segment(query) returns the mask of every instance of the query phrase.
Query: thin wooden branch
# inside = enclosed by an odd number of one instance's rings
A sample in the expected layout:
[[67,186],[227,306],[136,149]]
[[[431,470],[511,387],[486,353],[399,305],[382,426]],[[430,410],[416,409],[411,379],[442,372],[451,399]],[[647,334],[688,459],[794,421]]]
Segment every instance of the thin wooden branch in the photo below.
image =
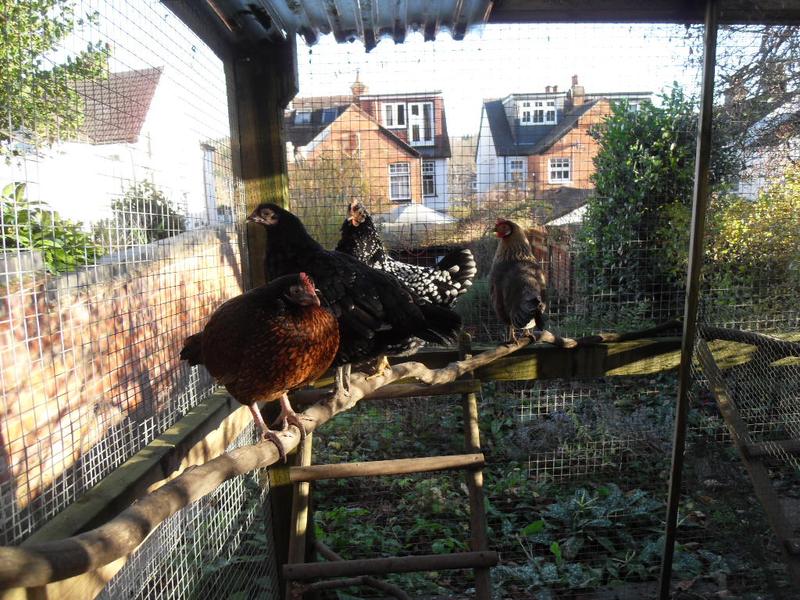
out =
[[[279,459],[277,448],[270,441],[241,447],[201,465],[189,468],[181,475],[154,492],[145,496],[107,523],[97,528],[73,537],[19,547],[0,547],[0,589],[15,587],[36,587],[94,570],[131,553],[165,520],[183,508],[212,492],[227,480],[276,463]],[[524,338],[512,344],[506,344],[467,360],[453,363],[442,369],[430,370],[421,363],[406,363],[395,366],[376,377],[369,379],[354,373],[349,396],[331,398],[310,407],[300,414],[307,432],[312,432],[337,414],[351,408],[365,396],[390,383],[408,378],[417,378],[428,384],[442,384],[527,346],[532,339]],[[280,434],[287,452],[293,451],[301,441],[298,429],[293,426]]]
[[775,353],[784,356],[800,356],[800,342],[794,342],[755,332],[726,328],[707,326],[700,326],[698,329],[701,337],[707,341],[716,340],[720,340],[736,342],[766,348]]
[[649,337],[667,331],[680,328],[682,323],[680,319],[674,319],[649,328],[632,332],[618,333],[602,333],[579,338],[575,341],[578,346],[590,345],[602,343],[611,343],[636,340]]
[[285,578],[292,581],[331,577],[343,577],[363,575],[381,575],[397,573],[486,568],[497,566],[499,559],[499,553],[492,551],[473,551],[447,554],[414,555],[410,556],[348,560],[344,561],[292,564],[283,565],[283,573]]
[[[355,578],[360,580],[362,584],[384,592],[400,600],[411,600],[410,596],[397,586],[388,582],[381,580],[371,576],[366,575]],[[319,540],[315,540],[315,548],[318,553],[329,561],[343,561],[344,559],[325,544]]]
[[270,485],[274,487],[293,483],[342,478],[382,476],[460,469],[472,469],[481,467],[486,463],[483,453],[459,454],[417,458],[315,465],[292,467],[280,467],[271,469],[269,475]]

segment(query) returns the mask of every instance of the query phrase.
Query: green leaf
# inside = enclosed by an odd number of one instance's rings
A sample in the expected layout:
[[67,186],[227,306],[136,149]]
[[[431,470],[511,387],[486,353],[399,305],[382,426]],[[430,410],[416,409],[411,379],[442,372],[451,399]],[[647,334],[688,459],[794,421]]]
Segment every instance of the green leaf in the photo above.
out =
[[530,536],[542,532],[545,528],[545,521],[541,519],[529,524],[521,530],[521,534],[525,536]]
[[556,559],[557,563],[561,563],[563,559],[561,548],[557,541],[553,541],[550,546],[550,551]]

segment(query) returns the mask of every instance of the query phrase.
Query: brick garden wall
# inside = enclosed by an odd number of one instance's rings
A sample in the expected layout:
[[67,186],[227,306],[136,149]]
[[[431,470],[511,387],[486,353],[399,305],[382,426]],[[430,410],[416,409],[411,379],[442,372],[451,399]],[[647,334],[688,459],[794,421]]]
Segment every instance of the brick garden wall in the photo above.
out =
[[[6,403],[0,407],[0,515],[6,531],[10,523],[18,535],[32,526],[21,513],[35,509],[42,520],[66,505],[189,410],[212,385],[205,372],[179,365],[178,355],[186,336],[198,330],[218,304],[242,291],[241,261],[237,236],[232,230],[192,231],[105,259],[108,263],[56,278],[30,277],[26,280],[9,280],[0,298],[0,383]],[[103,452],[94,452],[102,441]]]

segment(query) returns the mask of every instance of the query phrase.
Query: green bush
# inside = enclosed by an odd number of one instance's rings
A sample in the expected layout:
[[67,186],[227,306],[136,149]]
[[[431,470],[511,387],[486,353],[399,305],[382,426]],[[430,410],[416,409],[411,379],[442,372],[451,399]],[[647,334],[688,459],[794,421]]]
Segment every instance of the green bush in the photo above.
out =
[[5,186],[0,194],[0,209],[2,213],[2,242],[4,250],[21,249],[40,251],[49,272],[55,274],[73,270],[78,267],[93,262],[102,252],[102,248],[94,242],[91,236],[82,229],[82,223],[62,218],[58,213],[49,209],[44,202],[31,202],[26,199],[26,185],[22,183],[12,183]]
[[[697,117],[695,104],[676,85],[670,94],[662,96],[660,106],[646,102],[635,112],[625,102],[615,103],[611,114],[591,133],[600,146],[594,161],[596,172],[592,177],[596,190],[588,203],[583,225],[577,237],[576,276],[587,294],[624,294],[627,300],[653,306],[662,306],[664,298],[673,297],[682,290],[685,277],[685,259],[688,242],[688,213],[693,189]],[[722,139],[717,139],[712,160],[712,184],[720,187],[738,171],[738,157]]]
[[145,181],[131,186],[121,199],[114,201],[111,206],[114,214],[113,218],[100,221],[95,227],[95,236],[105,247],[115,247],[149,243],[170,237],[186,230],[185,217],[180,214],[163,192],[150,182]]

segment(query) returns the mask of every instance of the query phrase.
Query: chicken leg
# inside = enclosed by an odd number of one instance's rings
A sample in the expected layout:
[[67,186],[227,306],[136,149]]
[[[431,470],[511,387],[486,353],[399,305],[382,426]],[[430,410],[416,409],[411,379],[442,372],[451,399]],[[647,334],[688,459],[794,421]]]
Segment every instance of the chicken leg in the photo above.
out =
[[276,445],[281,459],[285,463],[287,460],[287,456],[285,448],[278,434],[267,426],[256,403],[248,405],[248,407],[254,420],[261,430],[263,439],[271,441]]
[[287,394],[285,393],[280,397],[281,411],[278,417],[275,421],[275,424],[280,424],[281,430],[285,431],[290,425],[294,425],[300,430],[301,439],[305,439],[306,435],[306,431],[301,419],[292,408]]
[[350,396],[350,385],[351,365],[350,363],[337,367],[335,377],[335,388],[332,393],[336,396],[345,397]]

